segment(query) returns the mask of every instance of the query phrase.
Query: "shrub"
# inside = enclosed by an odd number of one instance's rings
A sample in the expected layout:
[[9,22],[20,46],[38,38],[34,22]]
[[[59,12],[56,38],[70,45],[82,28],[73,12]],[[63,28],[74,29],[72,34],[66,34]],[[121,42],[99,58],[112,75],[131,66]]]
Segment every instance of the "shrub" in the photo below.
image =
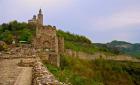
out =
[[1,41],[0,42],[0,51],[6,50],[8,46],[7,45],[5,42]]

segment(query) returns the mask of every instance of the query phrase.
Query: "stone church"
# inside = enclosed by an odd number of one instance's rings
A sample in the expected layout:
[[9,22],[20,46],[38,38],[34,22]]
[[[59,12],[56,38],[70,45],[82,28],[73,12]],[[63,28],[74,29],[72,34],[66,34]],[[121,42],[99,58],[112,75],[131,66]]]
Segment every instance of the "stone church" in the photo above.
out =
[[59,65],[58,66],[59,62],[58,64],[59,60],[59,54],[63,53],[64,51],[64,38],[62,37],[57,36],[57,30],[55,26],[51,27],[53,26],[47,25],[49,26],[43,25],[43,16],[42,11],[40,8],[38,15],[36,16],[35,14],[31,20],[28,20],[29,25],[30,24],[34,24],[36,26],[36,30],[35,28],[36,32],[35,37],[33,41],[33,46],[37,49],[43,49],[49,53],[49,57],[48,60],[53,64],[57,64],[58,67]]

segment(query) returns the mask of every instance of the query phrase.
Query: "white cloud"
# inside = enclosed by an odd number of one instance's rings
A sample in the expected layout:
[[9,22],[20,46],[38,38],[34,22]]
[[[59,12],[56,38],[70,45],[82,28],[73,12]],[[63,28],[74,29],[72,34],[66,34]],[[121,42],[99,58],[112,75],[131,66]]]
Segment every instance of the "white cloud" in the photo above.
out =
[[96,22],[94,21],[95,22],[95,26],[102,29],[115,29],[115,28],[119,29],[126,28],[131,26],[140,25],[140,10],[122,10],[122,11],[115,13],[112,14],[112,15],[104,17],[99,17]]

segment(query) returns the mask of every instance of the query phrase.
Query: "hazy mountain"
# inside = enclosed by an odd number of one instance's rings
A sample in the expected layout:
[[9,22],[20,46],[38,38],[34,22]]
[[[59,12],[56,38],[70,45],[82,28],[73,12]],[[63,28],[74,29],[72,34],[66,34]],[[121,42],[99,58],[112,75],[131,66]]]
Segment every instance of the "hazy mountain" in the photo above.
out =
[[140,59],[140,43],[133,44],[128,42],[123,41],[119,41],[115,40],[116,41],[113,41],[109,43],[106,44],[108,48],[115,48],[121,52],[122,53],[124,53],[132,56],[139,57]]

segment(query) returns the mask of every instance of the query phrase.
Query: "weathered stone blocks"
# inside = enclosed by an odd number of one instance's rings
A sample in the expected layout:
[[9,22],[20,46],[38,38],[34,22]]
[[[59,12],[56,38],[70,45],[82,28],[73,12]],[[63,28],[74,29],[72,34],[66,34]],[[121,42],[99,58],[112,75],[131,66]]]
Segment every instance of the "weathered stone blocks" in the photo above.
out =
[[65,84],[60,82],[53,76],[54,75],[50,73],[44,65],[40,62],[36,62],[33,67],[33,85],[67,85]]

